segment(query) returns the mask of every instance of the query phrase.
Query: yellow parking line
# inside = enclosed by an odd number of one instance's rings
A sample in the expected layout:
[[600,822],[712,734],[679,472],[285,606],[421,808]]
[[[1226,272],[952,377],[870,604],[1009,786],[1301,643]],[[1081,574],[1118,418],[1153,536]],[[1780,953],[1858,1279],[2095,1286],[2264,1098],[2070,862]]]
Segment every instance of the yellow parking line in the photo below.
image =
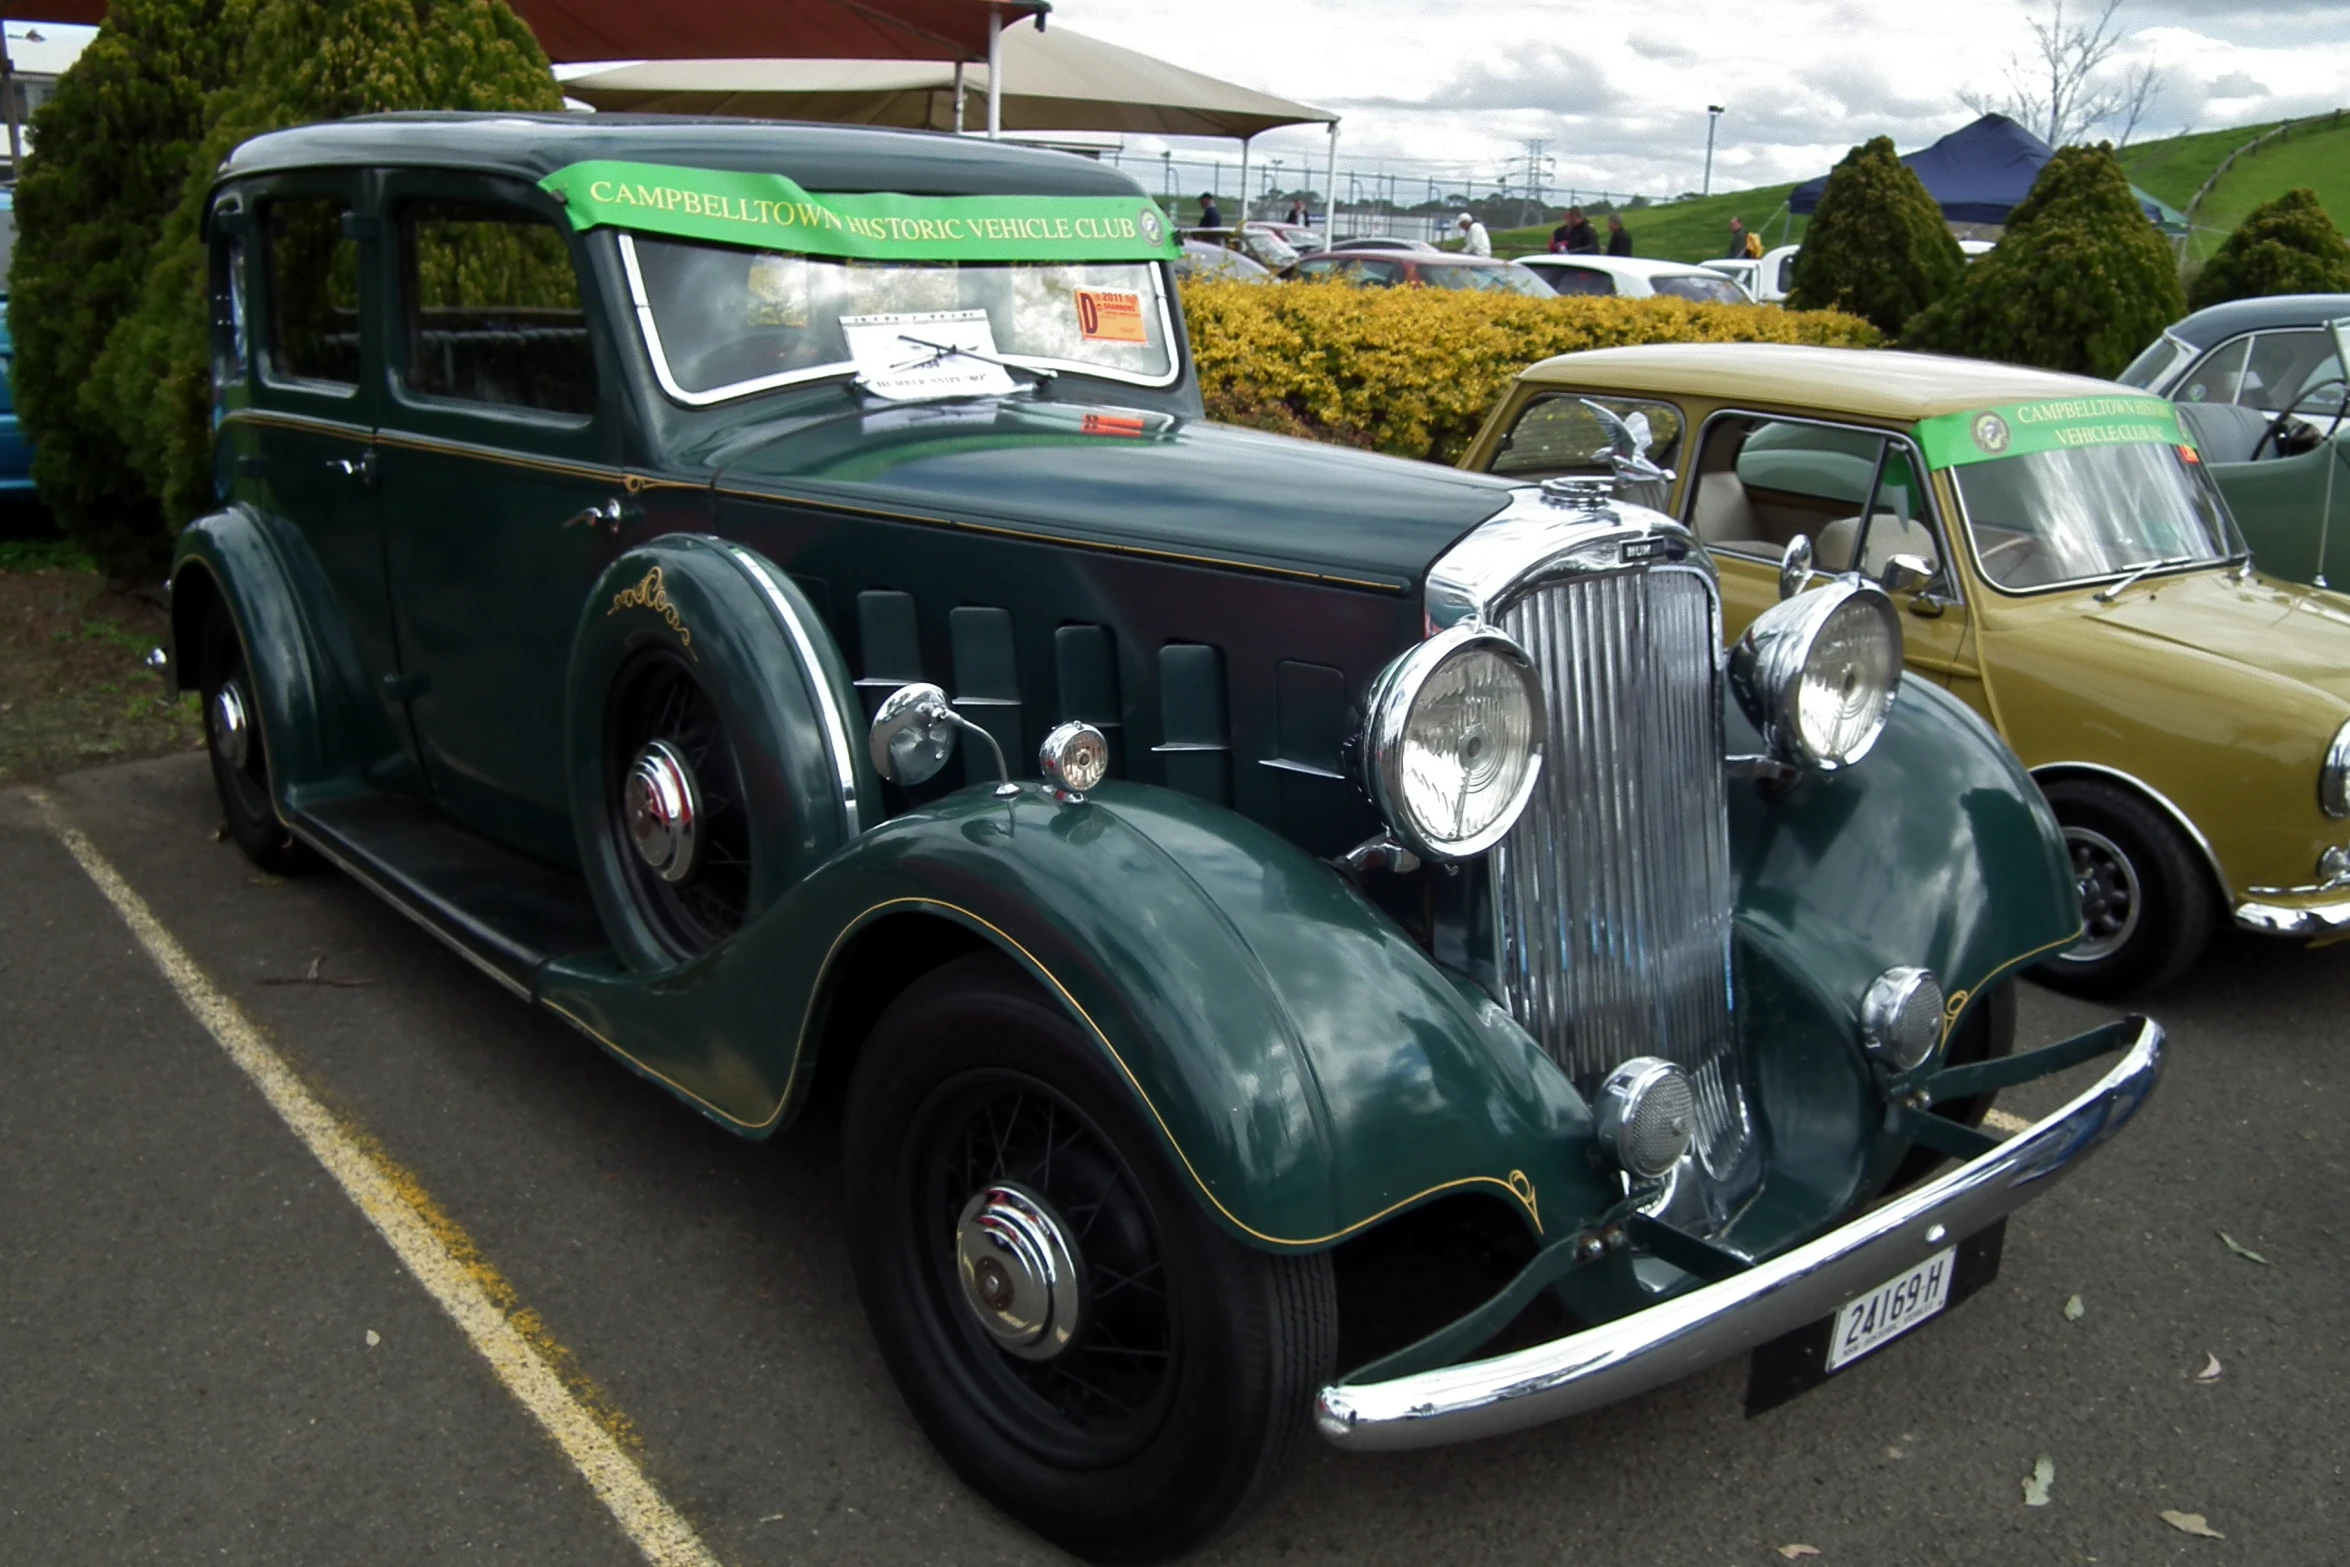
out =
[[2024,1118],[1993,1107],[1985,1113],[1983,1120],[1984,1127],[2012,1136],[2028,1130],[2032,1123]]
[[472,1250],[410,1182],[402,1180],[313,1095],[231,998],[217,988],[136,893],[45,792],[28,792],[45,823],[116,910],[192,1015],[200,1022],[385,1239],[414,1277],[461,1329],[501,1382],[564,1452],[652,1567],[719,1567],[714,1557],[618,1441],[570,1389],[499,1298],[512,1295],[477,1262],[469,1266],[457,1249]]

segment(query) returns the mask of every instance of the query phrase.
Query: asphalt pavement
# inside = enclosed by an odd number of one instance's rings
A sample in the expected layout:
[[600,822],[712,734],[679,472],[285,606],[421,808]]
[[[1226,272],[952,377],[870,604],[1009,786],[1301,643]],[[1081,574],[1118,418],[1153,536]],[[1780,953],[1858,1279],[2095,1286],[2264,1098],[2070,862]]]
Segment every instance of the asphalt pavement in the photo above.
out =
[[[1509,1438],[1418,1455],[1348,1455],[1316,1445],[1271,1505],[1196,1560],[1609,1564],[2342,1562],[2350,1559],[2350,1317],[2343,1195],[2350,1187],[2350,947],[2305,951],[2227,936],[2188,980],[2143,1005],[2171,1030],[2167,1080],[2125,1136],[2010,1226],[1999,1280],[1936,1321],[1775,1412],[1744,1418],[1742,1361],[1582,1419]],[[643,1560],[585,1479],[194,1016],[24,796],[0,792],[0,1563],[626,1563]],[[224,841],[202,758],[180,757],[77,774],[50,788],[56,803],[327,1105],[401,1167],[466,1234],[628,1438],[637,1463],[721,1563],[1023,1563],[1065,1560],[966,1492],[923,1442],[890,1384],[858,1311],[839,1227],[833,1128],[818,1121],[762,1146],[731,1138],[504,992],[342,876],[264,877]],[[2024,986],[2022,1043],[2059,1039],[2112,1013]],[[2050,1108],[2088,1071],[2001,1100],[2024,1116]],[[2023,1484],[2042,1455],[2054,1466],[2046,1506],[2024,1506]],[[2201,1514],[2223,1540],[2180,1533],[2162,1511]]]

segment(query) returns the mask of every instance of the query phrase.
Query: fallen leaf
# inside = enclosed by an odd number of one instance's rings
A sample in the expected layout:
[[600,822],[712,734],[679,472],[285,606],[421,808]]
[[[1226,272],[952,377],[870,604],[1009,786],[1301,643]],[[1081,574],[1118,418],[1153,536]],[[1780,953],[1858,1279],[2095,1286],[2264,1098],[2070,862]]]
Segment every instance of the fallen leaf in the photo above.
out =
[[2217,1235],[2229,1251],[2259,1265],[2270,1266],[2269,1260],[2257,1252],[2245,1247],[2224,1231],[2217,1231]]
[[2054,1477],[2055,1469],[2052,1458],[2045,1453],[2037,1458],[2032,1475],[2022,1482],[2023,1500],[2026,1506],[2039,1507],[2049,1504],[2049,1490]]
[[2062,1309],[2064,1317],[2071,1321],[2079,1321],[2085,1313],[2085,1308],[2081,1295],[2075,1294],[2067,1299]]
[[1798,1543],[1790,1543],[1776,1548],[1779,1555],[1786,1559],[1792,1560],[1804,1557],[1815,1557],[1821,1554],[1817,1548],[1808,1544]]
[[368,1347],[372,1348],[378,1346],[381,1341],[380,1335],[373,1328],[365,1331],[365,1341]]
[[2209,1383],[2218,1380],[2222,1374],[2222,1365],[2216,1356],[2207,1352],[2207,1365],[2194,1377],[2198,1382]]
[[2168,1524],[2181,1532],[2204,1538],[2225,1539],[2225,1535],[2211,1528],[2203,1515],[2164,1509],[2157,1514]]

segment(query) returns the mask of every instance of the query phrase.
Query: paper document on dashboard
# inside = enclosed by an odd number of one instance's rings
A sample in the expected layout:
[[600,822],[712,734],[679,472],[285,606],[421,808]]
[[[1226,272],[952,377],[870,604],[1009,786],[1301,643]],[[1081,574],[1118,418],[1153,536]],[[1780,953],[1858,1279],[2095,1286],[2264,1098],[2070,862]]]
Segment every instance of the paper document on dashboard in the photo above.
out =
[[1016,390],[1016,384],[1003,366],[992,361],[998,356],[987,311],[976,309],[846,316],[839,319],[861,385],[876,395],[897,400],[940,397],[1002,395]]

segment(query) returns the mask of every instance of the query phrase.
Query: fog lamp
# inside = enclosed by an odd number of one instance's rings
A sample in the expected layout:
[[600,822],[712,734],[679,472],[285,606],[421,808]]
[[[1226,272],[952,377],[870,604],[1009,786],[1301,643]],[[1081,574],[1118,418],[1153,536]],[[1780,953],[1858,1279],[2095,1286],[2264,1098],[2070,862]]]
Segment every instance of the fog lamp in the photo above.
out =
[[1872,1056],[1896,1072],[1908,1072],[1923,1063],[1940,1041],[1944,1020],[1944,994],[1936,976],[1924,968],[1906,966],[1889,969],[1873,982],[1863,997],[1861,1019],[1864,1044]]
[[1039,752],[1039,768],[1055,788],[1079,796],[1101,784],[1109,771],[1109,751],[1105,736],[1096,726],[1074,720],[1057,726],[1045,738]]
[[1741,706],[1779,759],[1798,766],[1828,771],[1855,763],[1867,753],[1883,729],[1898,688],[1903,656],[1901,624],[1888,596],[1877,585],[1845,578],[1766,609],[1731,649],[1728,674]]
[[1695,1096],[1690,1078],[1679,1065],[1656,1057],[1637,1057],[1620,1064],[1601,1085],[1596,1108],[1596,1130],[1601,1141],[1622,1168],[1637,1179],[1652,1180],[1664,1175],[1687,1153],[1693,1139]]

